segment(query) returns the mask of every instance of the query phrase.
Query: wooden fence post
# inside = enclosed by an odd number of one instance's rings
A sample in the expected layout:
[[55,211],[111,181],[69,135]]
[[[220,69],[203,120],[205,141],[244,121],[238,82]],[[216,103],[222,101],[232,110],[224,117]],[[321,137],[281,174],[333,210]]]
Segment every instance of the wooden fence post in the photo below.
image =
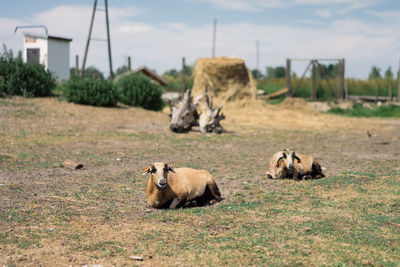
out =
[[399,102],[400,100],[400,64],[399,64],[398,79],[398,93],[397,98]]
[[378,101],[378,84],[376,81],[375,92],[376,98],[375,99],[375,103],[379,102]]
[[312,100],[316,100],[317,99],[316,86],[316,64],[315,60],[310,61],[312,62],[312,89],[311,98]]
[[131,58],[132,57],[128,56],[128,71],[131,71]]
[[338,95],[339,99],[344,99],[346,95],[345,88],[345,60],[344,58],[339,60],[339,93]]
[[285,72],[286,86],[287,90],[288,88],[287,95],[287,96],[291,96],[291,87],[290,89],[291,85],[291,61],[290,59],[286,59],[286,68]]
[[79,57],[80,56],[76,55],[76,60],[75,64],[76,62],[75,67],[75,76],[78,77],[79,75]]
[[185,57],[183,57],[182,60],[182,74],[181,72],[182,76],[182,94],[183,96],[186,90],[186,81],[185,77],[186,79],[185,74]]
[[390,102],[393,98],[392,97],[392,87],[390,83],[389,85],[389,90],[388,95]]

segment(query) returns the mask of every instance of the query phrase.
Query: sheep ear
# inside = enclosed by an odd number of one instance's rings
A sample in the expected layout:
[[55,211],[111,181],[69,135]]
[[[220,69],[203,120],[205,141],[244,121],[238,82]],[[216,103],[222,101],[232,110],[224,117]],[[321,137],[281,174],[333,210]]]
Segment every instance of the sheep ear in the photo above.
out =
[[144,171],[143,175],[145,175],[150,171],[150,167],[147,167]]
[[175,173],[175,171],[173,167],[173,165],[169,165],[171,166],[168,166],[168,171],[170,171]]
[[279,161],[285,157],[282,156],[277,160],[276,167],[279,167]]
[[295,159],[297,159],[300,164],[301,162],[301,160],[295,153],[293,154]]

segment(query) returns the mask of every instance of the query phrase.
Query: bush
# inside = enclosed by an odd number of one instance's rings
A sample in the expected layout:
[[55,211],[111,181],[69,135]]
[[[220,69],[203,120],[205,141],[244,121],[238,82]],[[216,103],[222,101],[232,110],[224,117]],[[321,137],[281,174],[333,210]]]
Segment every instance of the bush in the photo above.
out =
[[56,87],[56,83],[50,72],[45,69],[43,65],[28,63],[23,63],[22,59],[20,55],[15,59],[11,50],[7,50],[4,45],[4,49],[1,53],[0,58],[0,95],[20,95],[26,97],[42,97],[51,95],[51,91]]
[[142,74],[136,74],[132,75],[128,75],[121,78],[117,83],[118,88],[121,102],[127,105],[135,106],[140,107],[147,109],[154,110],[160,110],[164,104],[161,99],[162,91],[160,86],[151,81],[151,79],[146,76]]
[[[163,74],[163,77],[166,81],[167,79],[168,84],[165,90],[171,92],[182,92],[182,77],[180,76],[174,76],[166,74]],[[188,88],[193,88],[194,78],[193,74],[189,76],[186,76],[185,81],[185,87]]]
[[117,105],[118,99],[116,88],[110,81],[91,80],[86,78],[76,78],[70,80],[61,86],[61,89],[63,96],[67,101],[79,104],[98,106],[112,107]]

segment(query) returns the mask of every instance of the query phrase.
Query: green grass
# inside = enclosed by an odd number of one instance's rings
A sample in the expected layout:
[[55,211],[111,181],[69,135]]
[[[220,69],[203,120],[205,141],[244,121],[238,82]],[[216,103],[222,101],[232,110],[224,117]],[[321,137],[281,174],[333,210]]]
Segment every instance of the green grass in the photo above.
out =
[[[364,172],[347,172],[334,177],[297,183],[290,181],[277,181],[277,185],[284,184],[278,191],[264,192],[264,200],[257,202],[223,203],[217,206],[176,210],[165,210],[155,216],[142,216],[141,225],[159,225],[159,227],[141,236],[141,241],[138,249],[146,251],[146,244],[154,244],[156,254],[174,258],[179,256],[186,258],[186,263],[192,265],[300,265],[306,263],[313,265],[331,265],[336,266],[366,264],[392,266],[399,260],[400,220],[396,193],[389,193],[382,184],[398,179],[399,174]],[[357,191],[358,188],[365,188],[365,191]],[[397,183],[395,191],[400,189]]]
[[[347,151],[348,136],[367,138],[364,131],[348,129],[339,130],[281,129],[272,130],[265,128],[219,135],[202,135],[198,133],[179,135],[162,132],[131,132],[74,127],[47,129],[43,132],[30,130],[30,123],[11,132],[2,133],[4,147],[0,155],[0,165],[4,176],[14,178],[0,186],[1,203],[0,212],[0,265],[32,265],[38,263],[45,265],[75,265],[94,264],[131,266],[137,264],[154,265],[207,266],[316,266],[397,266],[400,261],[400,172],[398,164],[397,143],[391,141],[391,146],[367,146],[361,142],[352,143],[352,151],[358,152],[357,157]],[[156,160],[167,160],[177,168],[183,166],[206,169],[217,179],[224,201],[212,206],[170,210],[151,209],[146,202],[147,177],[141,175],[144,168]],[[317,180],[294,181],[265,179],[265,171],[270,153],[282,147],[295,146],[296,150],[319,151],[322,165],[327,167],[327,177]],[[85,166],[84,170],[51,169],[66,158],[82,162]],[[384,129],[375,133],[392,135],[393,126],[382,122]],[[144,262],[132,261],[131,255],[143,256]],[[24,261],[18,261],[18,255],[28,255]]]
[[[346,80],[349,95],[364,95],[375,96],[376,92],[376,85],[378,88],[378,96],[389,96],[389,85],[392,89],[392,96],[397,97],[397,80],[387,80],[383,79],[375,80],[358,80],[350,78]],[[286,87],[285,82],[285,78],[266,78],[257,81],[257,89],[264,90],[266,94],[272,93]],[[291,83],[291,89],[295,90],[294,97],[310,98],[311,94],[312,83],[311,79],[306,78],[298,85],[300,78],[292,78]],[[321,100],[335,98],[335,95],[326,80],[317,80],[317,98]],[[338,80],[336,78],[330,80],[330,84],[335,92],[337,90]]]
[[344,109],[337,107],[332,108],[327,112],[334,114],[345,116],[354,117],[400,117],[400,106],[395,105],[391,105],[379,106],[375,108],[367,108],[360,104],[354,104],[352,109]]
[[285,100],[286,96],[284,95],[281,96],[274,99],[268,100],[268,102],[267,103],[272,105],[276,105],[281,103]]

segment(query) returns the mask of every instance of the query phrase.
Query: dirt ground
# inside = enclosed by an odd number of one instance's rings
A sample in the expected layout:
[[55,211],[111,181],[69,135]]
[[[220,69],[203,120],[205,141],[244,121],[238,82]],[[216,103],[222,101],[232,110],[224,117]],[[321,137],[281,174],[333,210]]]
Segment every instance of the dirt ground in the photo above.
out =
[[[277,105],[270,105],[260,102],[244,102],[224,106],[226,120],[221,123],[227,132],[219,135],[204,135],[197,131],[186,134],[175,134],[169,131],[168,117],[160,112],[147,111],[137,108],[102,108],[77,105],[50,98],[38,98],[32,99],[13,98],[0,100],[0,240],[0,264],[33,265],[77,265],[92,264],[117,265],[208,265],[309,264],[314,265],[336,263],[336,259],[315,255],[285,254],[285,248],[276,247],[263,262],[256,257],[266,252],[256,252],[264,245],[254,244],[249,247],[234,247],[227,251],[215,244],[211,249],[200,241],[206,237],[233,238],[240,243],[241,238],[245,239],[251,235],[234,236],[236,228],[258,220],[266,223],[256,214],[270,214],[256,205],[266,205],[266,195],[298,187],[307,189],[297,191],[299,195],[323,185],[311,182],[277,181],[265,179],[269,158],[277,151],[287,147],[304,154],[313,154],[325,169],[326,178],[320,180],[331,181],[346,174],[353,177],[384,174],[397,182],[400,169],[400,119],[370,119],[348,118],[318,113],[301,100],[291,99]],[[148,178],[141,174],[148,165],[157,161],[169,162],[177,168],[183,166],[206,169],[215,177],[225,200],[213,206],[169,212],[150,208],[146,202],[145,187]],[[377,259],[365,262],[375,247],[369,246],[350,257],[350,265],[360,263],[381,264]],[[79,171],[61,167],[66,158],[82,163],[85,167]],[[391,262],[400,262],[398,246],[393,252],[382,256]],[[324,244],[324,233],[315,234],[314,242]],[[387,221],[397,225],[391,230],[399,235],[400,221]],[[138,261],[131,259],[133,255],[143,256],[144,261]],[[355,193],[345,186],[346,198]],[[256,240],[258,232],[251,230],[252,240]],[[371,191],[380,187],[371,184]],[[316,250],[314,244],[306,250]],[[227,223],[221,223],[221,218],[227,219]],[[290,249],[295,245],[287,241]],[[285,229],[282,225],[275,228]],[[393,232],[384,232],[393,236]]]

